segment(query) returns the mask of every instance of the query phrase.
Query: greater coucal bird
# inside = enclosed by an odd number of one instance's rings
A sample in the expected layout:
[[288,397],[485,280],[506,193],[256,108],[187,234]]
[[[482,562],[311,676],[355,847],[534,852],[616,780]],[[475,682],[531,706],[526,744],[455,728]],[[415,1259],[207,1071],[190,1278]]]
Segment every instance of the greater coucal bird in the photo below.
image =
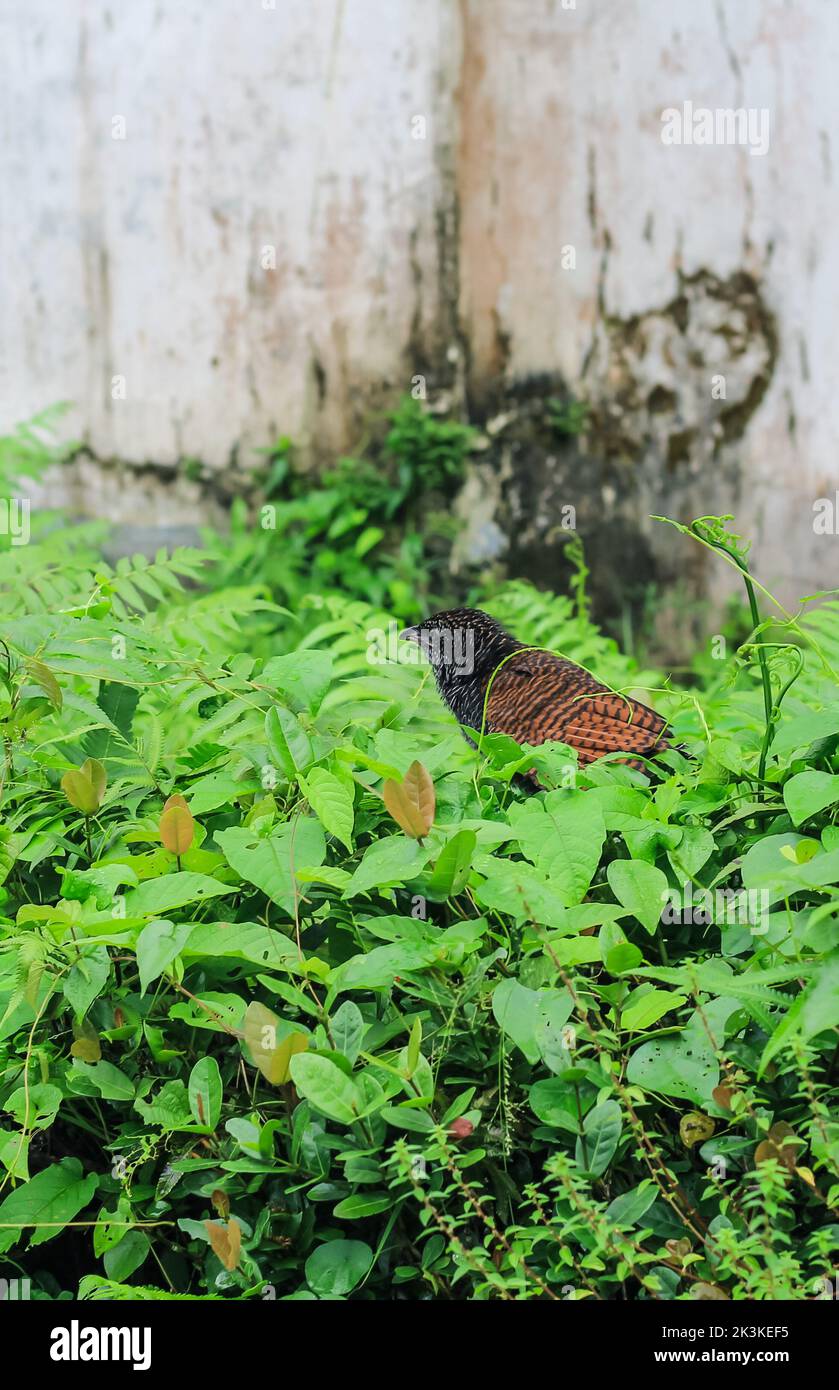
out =
[[[405,628],[399,636],[418,645],[431,663],[440,694],[461,724],[478,731],[508,734],[520,744],[535,746],[550,740],[561,742],[576,750],[582,765],[611,753],[653,756],[670,747],[668,723],[652,709],[603,685],[584,669],[569,660],[519,642],[495,620],[481,610],[457,609],[435,614],[414,627]],[[621,759],[643,771],[646,765],[639,759]],[[484,705],[488,686],[489,694],[484,725]]]

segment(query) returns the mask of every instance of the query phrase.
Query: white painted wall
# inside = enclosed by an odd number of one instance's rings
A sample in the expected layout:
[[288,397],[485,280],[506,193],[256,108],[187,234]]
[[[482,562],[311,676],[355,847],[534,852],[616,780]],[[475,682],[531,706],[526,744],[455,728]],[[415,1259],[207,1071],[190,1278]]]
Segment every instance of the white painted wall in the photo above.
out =
[[[1,414],[4,424],[61,397],[79,403],[76,423],[99,455],[160,462],[190,454],[220,466],[236,445],[265,444],[276,431],[306,437],[317,428],[338,440],[353,417],[355,393],[397,378],[415,312],[426,323],[436,315],[435,209],[440,201],[434,144],[450,124],[451,90],[439,67],[457,61],[450,6],[353,0],[278,0],[274,9],[256,0],[62,0],[2,0],[3,234],[2,284],[4,359]],[[427,139],[412,139],[411,118],[435,108]],[[276,271],[261,269],[261,248],[276,246]],[[112,376],[126,377],[126,400],[112,400]],[[319,411],[317,360],[330,408]],[[112,139],[112,122],[124,117],[125,139]]]
[[[644,517],[668,501],[681,514],[735,506],[743,529],[755,532],[761,572],[789,598],[836,579],[838,539],[813,536],[813,500],[835,490],[839,405],[834,360],[839,281],[836,113],[839,7],[830,0],[575,0],[391,0],[206,0],[0,0],[0,192],[0,429],[62,397],[77,403],[68,427],[101,457],[168,464],[192,455],[220,469],[283,431],[323,452],[352,446],[367,411],[407,386],[419,360],[443,360],[459,319],[475,385],[556,371],[593,400],[607,401],[627,366],[616,361],[607,321],[641,315],[651,333],[633,368],[644,391],[661,384],[677,396],[677,421],[653,422],[639,451],[636,519],[656,553],[669,554]],[[656,316],[677,294],[679,275],[752,276],[778,327],[778,353],[767,392],[741,440],[714,459],[714,407],[702,405],[709,366],[749,376],[748,341],[727,361],[730,331],[706,302],[690,328],[703,338],[700,363]],[[689,100],[696,106],[769,108],[771,148],[760,158],[740,146],[668,147],[661,142],[661,109]],[[661,465],[665,434],[682,420],[697,432],[687,462],[669,473]],[[82,499],[95,508],[96,473],[87,468]],[[277,270],[259,266],[263,246],[276,246]],[[576,249],[575,271],[560,269],[560,247]],[[112,399],[112,376],[125,376],[126,400]],[[411,138],[416,114],[428,121],[427,139]],[[119,511],[119,490],[110,485],[103,506]],[[111,138],[117,116],[125,118],[125,140]]]

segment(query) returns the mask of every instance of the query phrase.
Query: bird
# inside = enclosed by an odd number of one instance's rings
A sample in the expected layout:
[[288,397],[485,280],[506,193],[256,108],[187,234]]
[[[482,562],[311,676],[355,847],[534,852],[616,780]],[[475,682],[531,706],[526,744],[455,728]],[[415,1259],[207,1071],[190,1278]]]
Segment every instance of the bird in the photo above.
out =
[[[423,621],[400,631],[401,639],[415,643],[430,661],[439,693],[462,727],[475,731],[507,734],[521,745],[537,746],[548,741],[562,742],[577,752],[580,765],[586,765],[608,754],[627,754],[619,760],[643,772],[648,770],[644,760],[672,747],[668,722],[649,707],[606,686],[579,665],[548,650],[522,644],[496,620],[479,609],[459,608],[435,613]],[[535,771],[528,775],[536,782]]]

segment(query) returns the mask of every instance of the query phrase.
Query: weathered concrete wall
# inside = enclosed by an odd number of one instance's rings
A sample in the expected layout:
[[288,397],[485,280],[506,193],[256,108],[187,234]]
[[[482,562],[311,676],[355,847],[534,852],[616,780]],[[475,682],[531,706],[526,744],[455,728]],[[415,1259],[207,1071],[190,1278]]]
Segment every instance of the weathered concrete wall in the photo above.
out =
[[[628,0],[564,8],[550,0],[464,0],[464,74],[458,186],[461,203],[460,305],[477,389],[499,379],[511,384],[531,374],[555,373],[595,407],[592,433],[576,448],[511,450],[504,487],[519,564],[545,577],[552,560],[545,543],[563,502],[575,505],[591,558],[621,583],[642,583],[655,572],[673,583],[683,572],[686,543],[646,518],[661,511],[686,519],[701,513],[735,511],[742,530],[757,537],[753,556],[764,577],[789,600],[837,578],[837,540],[813,534],[813,500],[835,490],[839,399],[833,385],[835,316],[839,303],[839,252],[830,231],[839,213],[835,168],[835,74],[839,48],[839,9],[816,1]],[[757,155],[742,145],[664,145],[660,112],[688,101],[705,108],[766,108],[770,149]],[[698,550],[687,570],[719,592],[731,577]],[[725,376],[726,399],[713,399],[712,379]],[[562,269],[562,247],[574,247],[575,269]]]
[[[692,560],[648,514],[735,511],[764,577],[788,599],[835,580],[837,538],[813,535],[813,500],[836,491],[835,444],[839,415],[832,351],[839,294],[835,118],[839,9],[815,0],[557,0],[276,0],[139,0],[128,7],[99,0],[2,0],[2,307],[0,429],[61,397],[77,403],[68,425],[101,458],[170,465],[187,456],[234,475],[278,431],[290,434],[320,456],[353,446],[367,412],[406,388],[415,372],[459,390],[479,418],[511,412],[468,486],[469,510],[500,524],[513,567],[549,580],[559,565],[558,507],[573,504],[592,559],[611,575],[615,611],[623,582],[686,577],[691,591],[722,592],[725,569]],[[752,108],[769,113],[769,150],[753,154],[747,144],[663,144],[661,110],[688,102],[696,108]],[[589,429],[566,443],[544,426],[546,397],[572,394],[592,403]],[[155,489],[144,476],[144,507],[181,519],[203,504],[193,488]],[[99,503],[111,514],[137,508],[132,490],[110,481]],[[99,472],[89,464],[72,489],[75,500],[95,508]]]
[[[216,466],[281,431],[328,449],[351,440],[366,402],[410,381],[409,345],[433,336],[438,320],[441,175],[453,126],[451,73],[458,70],[456,14],[447,3],[383,4],[377,0],[246,0],[138,0],[130,5],[101,0],[3,0],[3,52],[4,204],[3,308],[6,357],[2,393],[4,422],[66,397],[79,405],[76,423],[98,456],[159,463],[194,456]],[[413,116],[425,113],[425,138],[414,138]]]

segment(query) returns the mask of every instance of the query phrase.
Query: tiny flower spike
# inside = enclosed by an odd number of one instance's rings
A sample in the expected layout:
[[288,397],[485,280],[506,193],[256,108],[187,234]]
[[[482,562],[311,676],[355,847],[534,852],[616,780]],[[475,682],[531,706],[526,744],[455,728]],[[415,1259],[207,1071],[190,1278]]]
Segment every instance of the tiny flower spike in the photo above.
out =
[[440,694],[462,726],[478,731],[507,734],[521,744],[536,746],[548,741],[562,742],[577,751],[582,766],[608,754],[638,754],[621,760],[643,772],[647,769],[644,761],[671,747],[667,722],[650,708],[603,685],[581,667],[546,650],[529,647],[518,641],[484,611],[457,609],[435,614],[416,626],[405,629],[399,636],[418,645],[431,663]]

